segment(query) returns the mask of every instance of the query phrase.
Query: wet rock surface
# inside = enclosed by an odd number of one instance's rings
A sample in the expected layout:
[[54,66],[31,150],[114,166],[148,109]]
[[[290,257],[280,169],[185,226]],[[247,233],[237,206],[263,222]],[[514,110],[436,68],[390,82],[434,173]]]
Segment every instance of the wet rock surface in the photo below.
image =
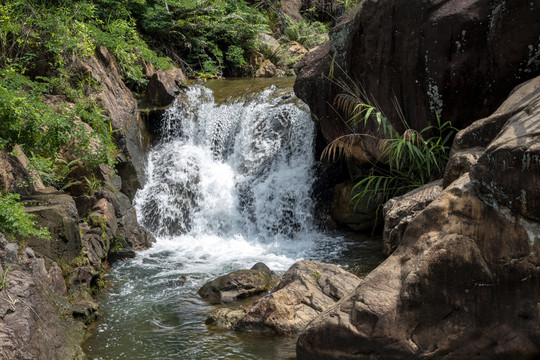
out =
[[248,270],[239,270],[220,277],[205,284],[198,292],[201,297],[206,300],[212,302],[229,302],[271,290],[277,283],[280,278],[263,263],[258,263]]

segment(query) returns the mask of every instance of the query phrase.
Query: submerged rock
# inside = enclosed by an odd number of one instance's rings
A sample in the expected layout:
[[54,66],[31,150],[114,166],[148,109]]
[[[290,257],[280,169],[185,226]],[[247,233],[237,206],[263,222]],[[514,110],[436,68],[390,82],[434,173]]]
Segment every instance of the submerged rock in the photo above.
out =
[[212,327],[226,329],[233,329],[246,313],[245,309],[238,309],[220,308],[215,310],[210,313],[205,321],[205,324]]
[[306,260],[295,263],[284,275],[277,287],[269,294],[256,301],[246,309],[246,314],[235,327],[240,330],[261,330],[267,332],[284,334],[289,333],[298,333],[311,321],[318,315],[332,306],[348,293],[354,290],[360,282],[359,278],[335,265]]
[[263,263],[257,263],[249,270],[239,270],[220,277],[212,281],[208,282],[199,289],[198,294],[206,300],[213,302],[226,302],[248,297],[260,293],[271,290],[279,281],[279,277]]

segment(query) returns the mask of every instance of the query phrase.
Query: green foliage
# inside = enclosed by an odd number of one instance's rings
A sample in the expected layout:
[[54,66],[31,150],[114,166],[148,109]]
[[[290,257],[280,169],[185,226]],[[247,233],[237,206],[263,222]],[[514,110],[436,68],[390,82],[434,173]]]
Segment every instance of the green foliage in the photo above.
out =
[[96,178],[94,174],[92,174],[91,178],[87,178],[86,176],[83,177],[85,181],[86,192],[85,193],[90,196],[91,196],[102,188],[102,182],[98,179]]
[[285,27],[284,34],[285,38],[289,41],[296,41],[309,50],[319,45],[323,42],[328,39],[328,31],[327,26],[320,22],[314,21],[315,22],[310,22],[303,20],[296,23],[289,19],[289,24]]
[[45,239],[50,239],[50,235],[49,230],[36,226],[32,219],[35,215],[24,212],[24,206],[19,201],[21,197],[17,194],[13,194],[9,193],[5,195],[0,194],[0,232],[1,232],[12,238],[17,237],[24,237],[33,236]]
[[11,268],[11,266],[9,266],[4,270],[3,269],[2,274],[0,277],[0,291],[9,287],[9,280],[7,277],[8,274]]
[[337,139],[330,143],[323,152],[323,157],[333,160],[337,156],[348,155],[352,146],[359,144],[365,148],[370,145],[373,152],[379,152],[377,160],[370,170],[369,175],[360,180],[353,188],[352,201],[356,204],[363,202],[374,205],[381,205],[391,198],[402,194],[442,177],[448,158],[451,145],[450,141],[457,130],[449,122],[442,122],[436,113],[437,125],[427,127],[419,132],[409,127],[403,119],[406,129],[402,135],[396,131],[388,119],[375,107],[365,102],[360,94],[349,92],[338,96],[336,100],[337,106],[349,114],[349,121],[366,128],[375,127],[377,137],[369,134],[351,134]]

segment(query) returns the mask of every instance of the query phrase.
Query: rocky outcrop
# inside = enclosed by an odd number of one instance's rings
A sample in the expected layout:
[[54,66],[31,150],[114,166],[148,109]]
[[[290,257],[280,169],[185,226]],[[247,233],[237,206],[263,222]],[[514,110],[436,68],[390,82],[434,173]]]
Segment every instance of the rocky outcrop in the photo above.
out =
[[213,302],[229,302],[271,290],[279,281],[279,277],[263,263],[257,263],[249,270],[239,270],[220,277],[205,284],[199,289],[198,294],[205,300]]
[[47,273],[44,260],[34,257],[32,249],[26,248],[21,258],[17,257],[17,253],[10,255],[9,244],[0,233],[0,267],[5,271],[0,271],[0,276],[4,281],[0,289],[0,355],[1,359],[27,359],[62,360],[83,359],[84,355],[79,345],[82,340],[84,330],[83,323],[76,321],[71,317],[72,307],[61,295],[65,295],[65,284],[58,266],[55,262]]
[[476,191],[466,174],[448,188],[410,223],[398,248],[386,261],[367,276],[356,290],[323,315],[312,322],[301,335],[298,342],[297,353],[299,359],[369,359],[376,357],[388,359],[422,358],[460,359],[465,358],[490,359],[496,357],[514,359],[528,358],[540,355],[540,320],[536,302],[540,291],[540,262],[527,231],[528,226],[540,234],[540,225],[525,225],[523,219],[511,217],[482,202],[476,195]]
[[400,243],[404,233],[408,225],[416,215],[426,208],[429,204],[439,196],[442,190],[442,179],[428,184],[427,184],[404,195],[393,198],[386,202],[383,209],[384,224],[383,237],[383,248],[385,255],[390,255],[397,247]]
[[44,240],[40,238],[32,237],[25,239],[26,243],[33,248],[41,256],[46,258],[49,263],[60,260],[69,261],[78,256],[82,247],[78,221],[79,221],[76,205],[72,197],[68,195],[54,190],[21,197],[26,207],[26,212],[35,215],[33,220],[41,227],[48,228],[51,234],[51,240]]
[[[540,169],[533,160],[540,141],[537,123],[540,103],[537,78],[517,88],[495,114],[472,125],[458,134],[454,143],[453,155],[465,156],[467,147],[479,155],[477,162],[471,161],[470,172],[462,175],[442,191],[440,195],[410,221],[397,248],[389,258],[365,278],[356,290],[310,324],[300,336],[297,346],[298,359],[401,359],[405,358],[474,359],[532,359],[540,356],[540,314],[537,309],[540,292],[540,224],[536,216],[540,211],[536,196]],[[454,176],[467,168],[453,169],[450,162],[448,170]]]
[[148,84],[146,88],[145,95],[146,100],[151,104],[157,106],[166,106],[170,105],[178,94],[182,85],[186,82],[186,78],[181,70],[177,68],[173,68],[168,70],[156,70],[150,77],[148,73],[149,79]]
[[354,275],[347,272],[335,265],[305,260],[295,263],[283,276],[277,287],[269,294],[256,301],[246,309],[246,314],[236,325],[237,330],[258,330],[266,332],[284,334],[300,332],[304,327],[318,315],[329,308],[357,286],[361,280]]
[[435,122],[435,111],[446,121],[450,120],[457,128],[463,128],[475,120],[486,116],[496,109],[515,85],[540,74],[539,50],[540,7],[527,2],[509,4],[503,1],[494,2],[489,0],[458,1],[418,0],[406,2],[394,0],[367,0],[360,2],[356,10],[345,18],[330,33],[331,43],[323,45],[315,52],[308,54],[298,66],[300,70],[294,87],[296,95],[307,103],[320,124],[322,132],[327,141],[350,132],[331,105],[336,95],[344,91],[336,84],[341,79],[349,85],[353,83],[362,86],[370,101],[374,101],[397,128],[403,127],[394,102],[398,103],[410,126],[419,130]]
[[495,139],[488,146],[471,170],[471,179],[484,196],[494,200],[499,205],[510,208],[515,213],[540,222],[540,76],[521,87],[522,92],[529,91],[527,96],[519,103],[520,110],[507,121]]

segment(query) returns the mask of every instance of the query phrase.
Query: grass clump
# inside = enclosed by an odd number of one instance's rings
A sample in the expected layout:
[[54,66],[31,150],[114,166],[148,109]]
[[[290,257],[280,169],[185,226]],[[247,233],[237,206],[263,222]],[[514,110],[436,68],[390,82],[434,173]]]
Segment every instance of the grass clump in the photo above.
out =
[[366,98],[358,88],[354,91],[347,87],[342,86],[347,92],[337,96],[335,102],[337,107],[343,110],[348,116],[348,121],[364,129],[375,129],[374,133],[367,132],[363,133],[358,132],[340,137],[331,142],[324,150],[321,157],[330,160],[351,155],[353,147],[358,145],[372,154],[377,154],[376,159],[371,165],[366,176],[357,181],[352,191],[352,201],[356,206],[361,202],[377,206],[378,210],[389,199],[406,193],[427,183],[440,179],[443,175],[450,151],[452,138],[457,130],[449,121],[443,123],[439,116],[435,114],[437,124],[424,128],[420,132],[409,127],[406,121],[402,119],[405,129],[404,133],[399,133],[379,109],[365,101]]

